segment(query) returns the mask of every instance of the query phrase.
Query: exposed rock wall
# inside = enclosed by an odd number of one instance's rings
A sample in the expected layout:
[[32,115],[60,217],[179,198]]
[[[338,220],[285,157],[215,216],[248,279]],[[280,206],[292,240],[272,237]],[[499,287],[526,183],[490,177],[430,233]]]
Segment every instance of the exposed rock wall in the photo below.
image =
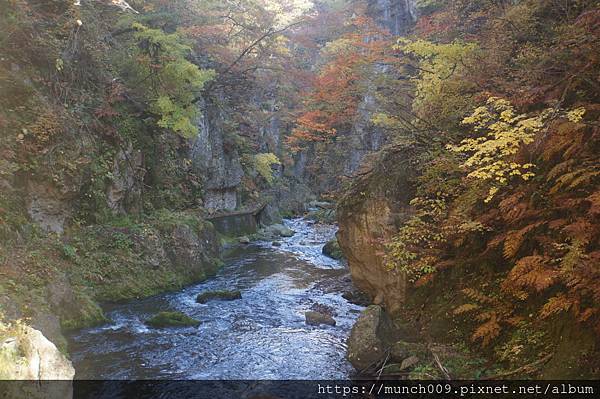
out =
[[416,0],[368,0],[368,11],[371,16],[383,26],[385,26],[393,35],[401,35],[407,31],[417,19]]
[[214,105],[206,101],[199,101],[200,115],[198,121],[199,134],[193,140],[191,155],[195,167],[204,178],[204,206],[211,210],[234,210],[238,205],[237,189],[241,182],[244,174],[237,150],[230,146],[226,146],[226,132],[223,124],[225,120],[223,113]]
[[112,174],[113,178],[107,188],[106,193],[107,205],[115,214],[138,213],[141,209],[141,201],[143,182],[145,171],[143,163],[143,153],[139,150],[134,150],[130,143],[125,149],[121,149],[117,154],[113,162]]
[[[341,176],[347,177],[354,175],[367,155],[378,151],[391,141],[385,131],[373,123],[372,119],[375,114],[382,111],[378,90],[378,80],[383,77],[391,77],[389,69],[385,64],[376,64],[371,67],[372,73],[368,81],[364,82],[365,89],[351,128],[344,131],[338,130],[335,142],[329,145],[323,150],[310,149],[297,158],[297,166],[315,188],[317,192],[327,192],[341,188]],[[383,28],[387,28],[391,34],[396,36],[406,33],[413,25],[417,19],[416,0],[366,0],[368,15]]]
[[403,274],[386,269],[384,255],[384,243],[397,230],[397,226],[410,215],[411,209],[409,203],[414,191],[412,179],[413,173],[410,157],[410,148],[394,147],[387,147],[378,154],[371,155],[365,162],[358,178],[339,203],[337,212],[339,225],[338,240],[341,247],[348,260],[353,281],[357,287],[370,295],[374,303],[383,305],[391,314],[399,311],[405,299],[406,282]]

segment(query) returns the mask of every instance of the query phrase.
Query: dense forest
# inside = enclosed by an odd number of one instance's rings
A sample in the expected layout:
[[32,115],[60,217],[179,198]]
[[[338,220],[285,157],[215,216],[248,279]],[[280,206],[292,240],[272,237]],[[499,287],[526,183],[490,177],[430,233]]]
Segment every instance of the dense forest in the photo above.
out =
[[[270,252],[284,248],[300,233],[299,220],[310,220],[307,230],[336,224],[339,230],[323,251],[350,273],[344,298],[362,311],[346,328],[343,321],[337,327],[347,340],[347,359],[355,373],[413,379],[596,379],[600,378],[600,3],[595,0],[230,0],[0,0],[0,379],[70,379],[81,370],[71,365],[74,332],[112,322],[106,304],[121,304],[183,289],[228,272],[228,251],[268,242]],[[308,325],[335,325],[336,312],[317,302],[305,316]],[[46,352],[47,373],[33,374],[30,355],[37,346]],[[233,307],[247,294],[243,290],[210,293]],[[309,238],[293,244],[310,248]]]

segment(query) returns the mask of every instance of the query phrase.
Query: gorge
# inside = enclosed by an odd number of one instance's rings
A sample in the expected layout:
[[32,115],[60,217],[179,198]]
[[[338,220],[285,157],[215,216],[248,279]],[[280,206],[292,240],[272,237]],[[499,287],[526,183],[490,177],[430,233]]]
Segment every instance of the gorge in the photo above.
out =
[[[600,3],[593,0],[541,1],[351,0],[175,0],[0,0],[0,380],[25,379],[306,380],[383,376],[400,379],[597,379],[600,372],[600,179],[599,70]],[[152,325],[152,319],[180,325]]]

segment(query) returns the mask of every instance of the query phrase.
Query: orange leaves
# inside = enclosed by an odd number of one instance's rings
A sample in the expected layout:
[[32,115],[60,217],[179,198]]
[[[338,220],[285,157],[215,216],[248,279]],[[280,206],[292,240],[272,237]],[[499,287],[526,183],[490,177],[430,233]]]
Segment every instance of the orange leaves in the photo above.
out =
[[527,208],[527,203],[523,200],[525,196],[523,192],[518,192],[504,199],[499,203],[499,207],[503,216],[503,219],[509,223],[517,221],[523,214]]
[[503,254],[506,259],[514,258],[517,254],[521,248],[529,233],[538,227],[544,224],[546,222],[539,222],[527,226],[521,229],[516,231],[512,231],[507,234],[504,244]]
[[494,339],[500,334],[501,328],[500,324],[498,322],[497,317],[495,313],[490,315],[490,316],[488,321],[478,327],[474,332],[472,336],[473,341],[482,340],[482,346],[487,346]]
[[453,314],[456,315],[460,315],[471,312],[475,310],[479,309],[480,306],[476,304],[468,303],[460,306],[454,309]]
[[125,87],[119,83],[113,82],[109,88],[103,103],[102,105],[95,110],[94,113],[97,118],[110,118],[118,115],[118,113],[113,107],[113,105],[124,100]]
[[554,270],[548,265],[549,259],[541,256],[528,256],[520,259],[509,273],[503,285],[503,289],[507,291],[512,291],[516,289],[531,289],[540,292],[550,287],[556,282],[558,275],[558,271]]
[[373,72],[374,64],[380,62],[392,63],[396,61],[392,54],[390,36],[368,18],[359,16],[352,21],[352,25],[347,32],[337,39],[330,42],[322,49],[322,54],[326,62],[315,76],[312,89],[305,99],[303,111],[296,121],[296,127],[287,139],[288,145],[294,149],[298,149],[306,143],[326,141],[335,135],[336,131],[349,128],[356,116],[359,104],[365,93],[365,84]]
[[568,311],[576,303],[565,294],[561,293],[551,298],[541,309],[540,314],[542,318],[547,318],[553,315],[563,312]]
[[588,210],[588,214],[591,216],[600,216],[600,191],[596,191],[591,195],[586,198],[586,200],[590,203],[590,207]]
[[594,233],[595,227],[590,221],[585,218],[578,218],[575,222],[565,226],[562,230],[570,236],[573,239],[585,244],[589,243]]

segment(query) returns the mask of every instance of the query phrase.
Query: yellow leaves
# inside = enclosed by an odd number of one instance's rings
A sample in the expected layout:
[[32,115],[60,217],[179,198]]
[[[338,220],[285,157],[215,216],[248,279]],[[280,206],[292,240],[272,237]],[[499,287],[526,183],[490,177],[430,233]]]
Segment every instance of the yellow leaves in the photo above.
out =
[[261,176],[268,182],[266,183],[272,184],[274,180],[272,165],[277,165],[282,164],[278,158],[275,154],[271,153],[261,153],[255,155],[254,158],[256,169]]
[[583,118],[586,112],[586,110],[584,107],[580,107],[567,112],[566,116],[569,121],[575,123],[579,123]]
[[484,200],[485,203],[489,203],[493,199],[495,195],[499,190],[499,188],[497,187],[491,187],[488,192],[488,195]]
[[472,126],[475,132],[484,136],[473,138],[467,138],[458,145],[449,145],[447,149],[470,156],[461,166],[472,171],[467,175],[470,178],[488,181],[493,184],[489,191],[485,202],[490,202],[499,191],[501,187],[507,185],[514,177],[527,181],[535,175],[531,170],[536,166],[531,163],[520,164],[514,161],[514,156],[518,153],[522,146],[532,143],[536,134],[544,127],[545,111],[529,118],[525,115],[518,115],[508,101],[495,97],[490,97],[484,106],[476,108],[473,114],[463,119],[463,124]]

